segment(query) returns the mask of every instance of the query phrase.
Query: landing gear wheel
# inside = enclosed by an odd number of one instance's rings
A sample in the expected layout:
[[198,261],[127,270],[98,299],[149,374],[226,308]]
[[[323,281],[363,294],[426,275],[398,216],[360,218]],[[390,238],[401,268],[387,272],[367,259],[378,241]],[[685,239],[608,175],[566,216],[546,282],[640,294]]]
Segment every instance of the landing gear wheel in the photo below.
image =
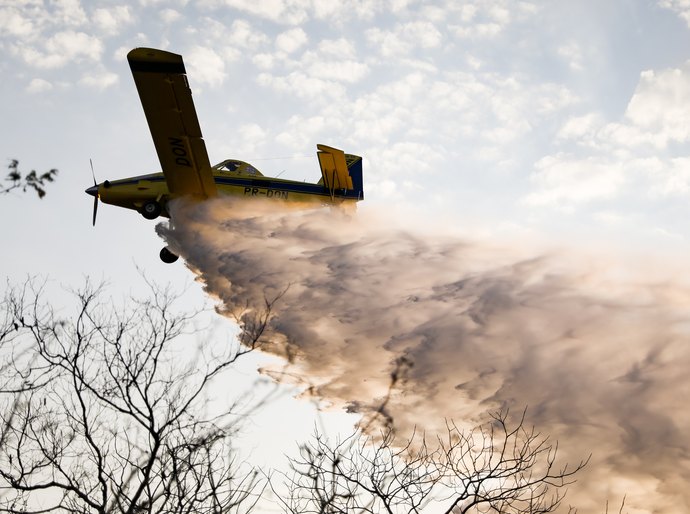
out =
[[151,200],[144,203],[141,208],[140,211],[144,218],[151,220],[155,219],[161,214],[162,210],[160,203],[154,200]]
[[179,256],[173,253],[166,247],[165,247],[163,248],[162,248],[159,255],[161,260],[165,263],[170,264],[175,262],[178,260]]

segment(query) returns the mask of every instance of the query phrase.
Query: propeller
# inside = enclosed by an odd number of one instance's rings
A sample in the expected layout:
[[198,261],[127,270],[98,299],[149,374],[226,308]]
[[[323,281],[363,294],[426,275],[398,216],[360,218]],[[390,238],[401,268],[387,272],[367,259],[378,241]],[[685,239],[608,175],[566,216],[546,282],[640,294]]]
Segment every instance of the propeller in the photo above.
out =
[[98,206],[98,201],[99,197],[98,190],[98,186],[96,182],[94,169],[92,159],[90,159],[90,163],[94,185],[84,191],[88,194],[94,196],[93,213],[92,225],[95,226]]

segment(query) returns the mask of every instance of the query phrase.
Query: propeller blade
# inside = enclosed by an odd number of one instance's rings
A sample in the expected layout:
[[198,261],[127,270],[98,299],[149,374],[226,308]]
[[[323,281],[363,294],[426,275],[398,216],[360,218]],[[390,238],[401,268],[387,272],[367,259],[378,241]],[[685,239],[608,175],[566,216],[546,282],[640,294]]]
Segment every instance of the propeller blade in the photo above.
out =
[[94,168],[93,163],[91,158],[89,158],[90,164],[94,186],[90,187],[85,190],[86,193],[94,196],[93,213],[92,221],[92,225],[95,226],[97,213],[99,196],[98,191],[98,186],[96,181]]
[[97,213],[98,205],[98,195],[95,195],[94,198],[93,213],[92,226],[95,226]]
[[90,166],[91,168],[94,185],[98,184],[97,183],[95,177],[94,167],[93,166],[92,160],[90,157]]

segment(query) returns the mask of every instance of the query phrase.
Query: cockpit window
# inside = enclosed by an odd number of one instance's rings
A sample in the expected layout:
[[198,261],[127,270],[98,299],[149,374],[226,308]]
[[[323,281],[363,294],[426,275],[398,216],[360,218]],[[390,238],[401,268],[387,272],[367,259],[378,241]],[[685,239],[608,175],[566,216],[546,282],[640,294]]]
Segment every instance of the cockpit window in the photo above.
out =
[[214,169],[222,173],[234,173],[239,175],[262,176],[261,172],[252,166],[242,161],[234,160],[226,160],[215,165]]
[[234,172],[239,168],[239,163],[234,161],[230,161],[226,163],[223,167],[229,171]]

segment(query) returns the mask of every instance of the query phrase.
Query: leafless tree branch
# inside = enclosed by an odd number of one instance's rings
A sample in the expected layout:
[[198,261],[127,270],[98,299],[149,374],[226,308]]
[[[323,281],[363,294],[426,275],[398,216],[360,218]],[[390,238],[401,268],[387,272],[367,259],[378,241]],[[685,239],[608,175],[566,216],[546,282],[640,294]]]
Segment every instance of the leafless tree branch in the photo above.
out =
[[256,470],[248,470],[234,458],[231,442],[235,430],[236,414],[231,411],[209,413],[206,404],[208,389],[243,355],[260,344],[260,333],[250,348],[237,345],[194,352],[182,337],[192,317],[175,311],[173,292],[153,287],[149,299],[133,299],[122,309],[103,299],[103,287],[89,284],[74,294],[78,308],[74,317],[60,317],[42,301],[42,289],[30,281],[21,288],[11,288],[3,299],[0,332],[2,379],[0,386],[0,512],[13,513],[71,512],[124,513],[131,514],[144,512],[197,513],[241,512],[251,510],[262,489],[262,479]]
[[0,185],[0,194],[5,194],[15,190],[21,190],[25,192],[29,189],[33,189],[41,199],[46,195],[45,187],[48,182],[53,182],[58,172],[56,168],[40,174],[33,170],[24,176],[19,170],[19,162],[13,158],[8,166],[9,171],[5,181],[9,183],[8,185]]
[[451,421],[447,421],[445,433],[430,446],[425,434],[414,434],[402,444],[397,443],[392,429],[386,427],[377,439],[358,432],[346,439],[332,444],[318,432],[310,442],[300,447],[300,457],[292,460],[292,472],[284,476],[286,493],[282,500],[284,511],[292,513],[326,513],[357,512],[420,513],[427,509],[450,514],[483,513],[540,514],[554,511],[562,504],[566,487],[574,482],[574,475],[586,465],[587,459],[573,466],[556,466],[557,445],[526,425],[524,412],[512,428],[508,423],[508,412],[495,413],[489,422],[469,431],[464,431]]

